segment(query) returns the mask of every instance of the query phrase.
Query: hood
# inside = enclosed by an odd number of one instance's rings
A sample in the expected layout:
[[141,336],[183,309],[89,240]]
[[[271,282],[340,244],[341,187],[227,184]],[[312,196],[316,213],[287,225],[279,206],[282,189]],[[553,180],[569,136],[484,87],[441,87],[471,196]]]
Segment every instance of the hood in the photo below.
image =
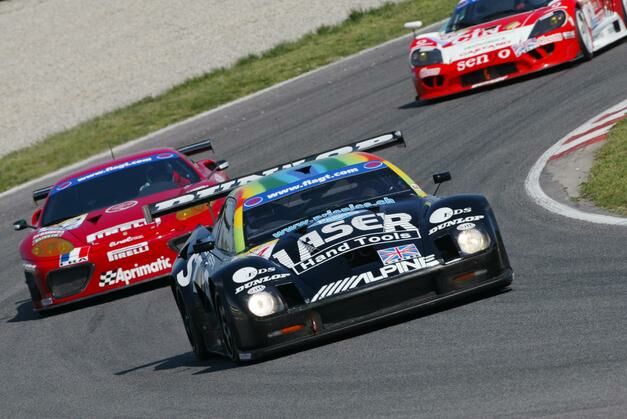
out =
[[449,33],[438,32],[421,35],[414,40],[411,49],[422,48],[439,48],[442,52],[443,63],[449,63],[481,54],[509,47],[515,48],[527,41],[535,23],[543,16],[554,11],[555,7],[548,6],[539,9],[502,18]]
[[414,261],[424,267],[437,265],[431,241],[422,239],[428,233],[422,225],[420,213],[422,212],[419,201],[413,199],[377,208],[364,209],[343,214],[339,217],[327,217],[300,230],[286,234],[279,239],[257,249],[264,249],[265,256],[282,271],[290,273],[297,278],[305,293],[314,301],[317,292],[331,281],[345,280],[352,277],[356,280],[360,275],[363,281],[372,281],[384,274],[392,276],[403,272],[399,270],[397,263],[405,261]]

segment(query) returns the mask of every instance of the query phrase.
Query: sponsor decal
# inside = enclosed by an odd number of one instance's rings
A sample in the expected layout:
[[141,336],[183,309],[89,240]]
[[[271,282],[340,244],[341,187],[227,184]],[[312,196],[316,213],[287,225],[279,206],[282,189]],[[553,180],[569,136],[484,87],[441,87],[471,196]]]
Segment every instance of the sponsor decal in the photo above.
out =
[[135,241],[143,239],[144,237],[143,235],[140,235],[136,236],[130,236],[125,238],[125,239],[118,241],[114,241],[110,242],[109,247],[114,247],[125,244]]
[[259,286],[252,287],[252,288],[248,290],[248,294],[250,295],[258,293],[265,290],[267,286],[263,285],[257,285]]
[[574,39],[576,35],[574,31],[566,31],[568,32],[564,32],[563,35],[564,39]]
[[105,210],[106,213],[114,213],[123,211],[131,208],[136,206],[139,202],[132,200],[130,201],[124,202],[110,207]]
[[332,283],[322,286],[314,296],[311,301],[312,303],[353,289],[362,284],[368,284],[378,282],[394,276],[440,265],[433,254],[425,257],[418,257],[411,260],[405,260],[384,266],[375,272],[366,272],[358,275],[354,275]]
[[148,242],[143,242],[137,244],[107,252],[107,256],[109,261],[111,262],[147,252],[149,251],[149,247]]
[[273,267],[259,269],[252,267],[245,267],[240,269],[234,273],[232,278],[235,283],[241,284],[255,279],[258,275],[273,272],[277,269]]
[[472,212],[472,209],[469,207],[462,209],[452,209],[448,207],[437,208],[430,216],[429,221],[432,224],[438,224],[448,220],[455,215],[466,214]]
[[327,172],[323,174],[319,175],[310,176],[306,178],[252,197],[245,201],[243,211],[257,206],[263,203],[271,202],[286,196],[305,190],[313,188],[325,183],[342,179],[363,173],[369,171],[377,170],[386,167],[384,163],[379,161],[369,161],[371,162],[362,163]]
[[35,264],[25,263],[23,263],[23,269],[27,271],[35,271],[37,267]]
[[34,245],[44,239],[61,237],[66,231],[74,230],[82,225],[88,214],[83,214],[78,216],[65,220],[57,224],[51,226],[40,228],[37,232],[32,239],[32,244]]
[[458,44],[467,42],[471,40],[478,39],[486,37],[497,34],[500,32],[501,25],[497,25],[490,28],[477,28],[473,30],[469,31],[458,36],[451,41],[452,44]]
[[382,206],[397,203],[394,199],[386,197],[373,203],[369,202],[366,202],[358,204],[350,204],[343,208],[332,210],[328,210],[321,214],[314,216],[310,219],[302,220],[298,222],[273,233],[273,237],[279,238],[289,233],[305,227],[311,224],[318,223],[323,223],[339,220],[353,216],[361,210],[367,209],[373,207],[380,207]]
[[142,265],[135,264],[133,268],[128,269],[118,268],[117,271],[109,271],[101,273],[99,285],[102,289],[102,287],[115,285],[122,282],[129,286],[131,280],[145,277],[157,273],[169,270],[173,266],[170,262],[170,258],[161,257],[151,263]]
[[177,156],[171,153],[167,156],[168,152],[163,154],[150,156],[143,158],[122,163],[110,166],[88,174],[75,178],[69,180],[57,186],[50,191],[50,195],[53,195],[69,187],[77,185],[87,181],[134,167],[154,162],[155,161],[173,158],[177,158]]
[[[387,214],[381,213],[375,214],[371,213],[354,217],[349,220],[340,220],[325,225],[318,231],[312,231],[299,238],[297,245],[299,255],[295,262],[284,248],[273,255],[282,265],[294,270],[295,273],[300,274],[342,254],[366,246],[420,238],[419,230],[411,223],[412,218],[410,214],[405,213]],[[363,232],[366,234],[339,242],[340,240],[353,234],[355,230]]]
[[538,42],[537,38],[529,38],[520,44],[513,47],[514,53],[516,57],[520,57],[521,56],[525,53],[533,50],[540,46],[539,42]]
[[441,69],[439,68],[421,68],[419,72],[419,77],[424,79],[430,77],[437,76],[441,73]]
[[369,139],[301,159],[291,163],[281,165],[256,173],[215,185],[207,186],[192,193],[188,193],[172,199],[154,204],[150,206],[150,213],[164,211],[197,200],[204,199],[219,194],[260,179],[265,176],[268,176],[280,170],[295,167],[307,162],[345,154],[352,152],[358,152],[398,141],[394,134],[386,134],[381,136]]
[[74,249],[70,252],[66,254],[60,255],[59,266],[62,267],[69,266],[75,264],[86,262],[88,259],[89,249],[89,245],[84,247],[79,247]]
[[277,242],[276,240],[269,243],[256,247],[250,251],[250,255],[251,254],[267,259],[270,257],[273,250]]
[[[86,240],[88,243],[92,243],[103,238],[123,232],[131,230],[137,228],[146,226],[150,224],[144,218],[139,219],[125,223],[119,225],[87,235]],[[160,218],[154,219],[154,224],[158,226],[161,222]]]
[[469,223],[481,220],[485,218],[482,214],[477,216],[469,216],[464,218],[460,218],[449,221],[432,228],[429,231],[429,235],[431,235],[446,228],[462,224]]
[[469,230],[474,228],[477,226],[473,223],[463,223],[465,224],[458,225],[457,230],[462,231]]
[[470,58],[466,60],[459,61],[457,64],[457,71],[462,72],[468,69],[474,68],[476,66],[483,65],[489,63],[489,58],[488,54],[483,54],[476,57]]
[[263,285],[266,282],[272,281],[285,278],[290,277],[290,273],[284,273],[282,274],[278,274],[268,275],[251,280],[236,288],[235,294],[238,294],[245,290],[256,288]]
[[413,45],[414,48],[418,47],[433,46],[437,46],[437,43],[434,41],[430,39],[424,38],[420,38],[422,39],[416,39]]
[[383,264],[386,265],[394,263],[405,260],[416,258],[422,256],[414,244],[407,244],[409,245],[404,245],[376,251],[378,254]]
[[556,33],[554,34],[541,36],[537,38],[539,45],[546,45],[548,44],[560,42],[564,40],[564,37],[562,33]]

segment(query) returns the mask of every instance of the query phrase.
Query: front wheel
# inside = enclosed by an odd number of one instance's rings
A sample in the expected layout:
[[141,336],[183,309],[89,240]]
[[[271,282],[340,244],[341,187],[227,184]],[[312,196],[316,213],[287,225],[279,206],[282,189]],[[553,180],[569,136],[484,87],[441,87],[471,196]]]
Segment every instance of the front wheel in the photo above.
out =
[[591,60],[594,56],[593,47],[592,33],[587,23],[584,15],[581,9],[577,9],[576,14],[577,38],[579,42],[581,52],[584,60],[587,61]]
[[232,329],[229,322],[224,304],[219,297],[216,297],[215,304],[221,331],[223,347],[226,356],[236,363],[240,363],[240,360]]
[[205,344],[201,329],[195,320],[193,315],[191,315],[190,310],[186,307],[180,291],[175,294],[175,299],[183,320],[186,333],[195,356],[200,360],[205,360],[209,358],[210,354]]

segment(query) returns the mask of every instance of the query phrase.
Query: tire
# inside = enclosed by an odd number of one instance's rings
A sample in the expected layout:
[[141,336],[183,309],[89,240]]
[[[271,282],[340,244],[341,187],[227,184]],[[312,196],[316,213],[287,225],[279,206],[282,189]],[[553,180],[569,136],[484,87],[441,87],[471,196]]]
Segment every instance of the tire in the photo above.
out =
[[591,31],[586,22],[586,20],[582,10],[577,8],[576,13],[576,30],[577,38],[579,43],[583,61],[588,61],[592,59],[594,55],[593,48],[593,43]]
[[183,298],[179,290],[176,294],[175,299],[183,320],[186,333],[194,354],[199,360],[205,360],[209,358],[210,354],[207,348],[203,337],[202,330],[197,323],[194,316],[189,311],[187,307],[185,306]]
[[215,303],[216,311],[220,327],[224,352],[226,357],[236,363],[240,363],[240,361],[236,343],[232,332],[232,328],[229,321],[224,303],[221,301],[220,297],[216,296]]

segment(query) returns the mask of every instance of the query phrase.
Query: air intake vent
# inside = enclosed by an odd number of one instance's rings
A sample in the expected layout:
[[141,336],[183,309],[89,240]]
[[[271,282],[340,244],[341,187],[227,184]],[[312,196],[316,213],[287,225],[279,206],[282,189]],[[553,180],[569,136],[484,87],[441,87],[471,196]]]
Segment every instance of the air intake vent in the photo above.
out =
[[435,245],[439,252],[440,256],[444,261],[446,263],[453,260],[460,258],[460,256],[456,245],[450,235],[446,235],[435,240],[434,241]]
[[286,283],[288,284],[277,285],[276,287],[283,299],[289,308],[297,306],[304,304],[304,301],[300,293],[296,287],[293,283]]
[[58,298],[63,298],[80,292],[86,285],[91,275],[92,267],[91,263],[90,264],[54,271],[48,274],[47,279],[48,286],[52,293],[53,297]]

